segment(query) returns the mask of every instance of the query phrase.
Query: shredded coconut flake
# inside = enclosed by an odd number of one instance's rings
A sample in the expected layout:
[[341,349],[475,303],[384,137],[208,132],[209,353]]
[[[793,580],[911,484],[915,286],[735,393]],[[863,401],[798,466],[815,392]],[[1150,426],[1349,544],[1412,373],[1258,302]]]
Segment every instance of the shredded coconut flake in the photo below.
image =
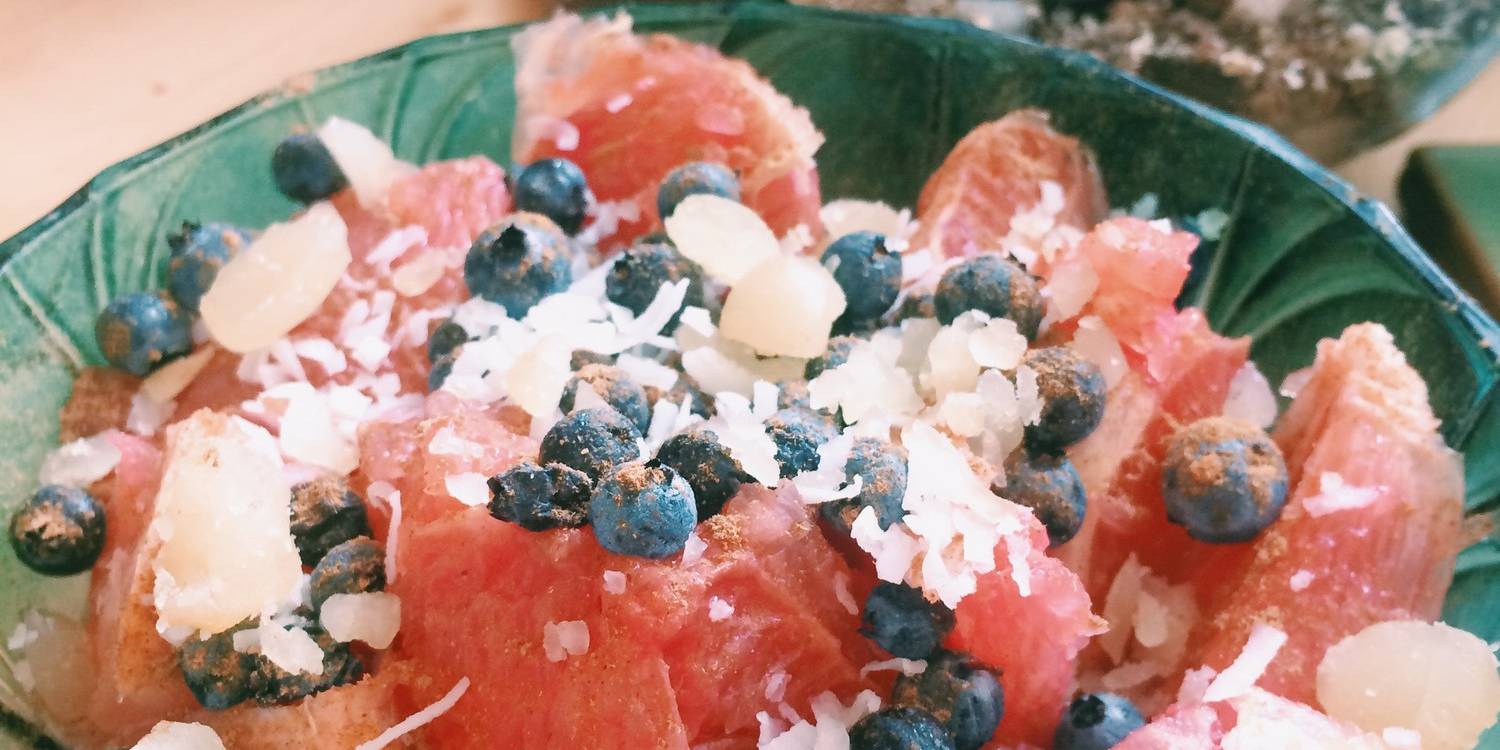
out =
[[1128,371],[1123,351],[1115,335],[1099,317],[1090,315],[1080,319],[1072,345],[1079,353],[1099,366],[1105,378],[1108,387],[1113,388]]
[[329,635],[339,642],[361,641],[378,650],[388,648],[399,630],[401,606],[400,598],[388,592],[381,591],[352,594],[336,594],[328,597],[319,610],[319,620]]
[[368,494],[371,500],[378,503],[383,502],[390,507],[390,522],[385,544],[386,555],[385,564],[387,583],[394,583],[397,575],[397,546],[402,518],[401,492],[386,481],[372,482],[368,489]]
[[102,433],[90,437],[77,439],[58,447],[44,459],[39,475],[40,484],[54,484],[75,487],[85,487],[109,475],[115,468],[123,456],[106,434]]
[[1247,361],[1231,380],[1223,411],[1224,416],[1245,420],[1263,428],[1268,427],[1275,421],[1278,411],[1278,405],[1269,383],[1253,362]]
[[1203,697],[1203,702],[1213,702],[1231,699],[1248,693],[1253,687],[1288,638],[1286,633],[1263,623],[1255,623],[1244,648],[1234,662],[1215,678],[1205,691]]
[[549,622],[544,625],[543,647],[546,658],[551,662],[561,662],[569,656],[579,656],[588,652],[590,645],[590,635],[587,623],[575,620],[555,623]]
[[1346,484],[1341,476],[1334,472],[1323,472],[1320,476],[1319,493],[1303,500],[1303,507],[1310,517],[1318,517],[1340,511],[1362,508],[1374,502],[1380,496],[1380,487],[1360,487]]
[[490,493],[485,475],[477,472],[467,472],[445,476],[445,488],[451,497],[468,506],[479,506],[487,504],[490,499]]
[[138,392],[132,396],[131,407],[126,420],[125,429],[129,432],[146,437],[154,436],[165,424],[175,410],[175,402],[160,403],[142,392]]
[[627,578],[623,572],[611,570],[607,570],[602,573],[603,587],[606,592],[613,594],[623,594],[626,590]]
[[682,561],[683,565],[688,566],[695,564],[701,560],[707,548],[706,543],[699,537],[696,532],[691,533],[685,543],[682,555]]
[[264,657],[280,668],[292,674],[303,673],[318,675],[323,673],[323,652],[316,642],[305,630],[295,627],[289,630],[268,618],[262,618],[258,631],[260,651]]
[[1382,740],[1394,750],[1422,750],[1422,737],[1419,732],[1405,727],[1391,726],[1383,729],[1381,733]]
[[762,420],[755,416],[749,400],[738,393],[718,393],[715,401],[717,414],[708,424],[718,436],[720,441],[740,463],[746,472],[767,487],[775,487],[780,481],[780,470],[775,458],[776,452],[775,443],[766,432]]
[[1299,570],[1289,578],[1289,587],[1294,592],[1299,592],[1304,590],[1309,587],[1315,578],[1315,576],[1312,572],[1305,570]]
[[622,352],[617,358],[615,364],[641,386],[655,388],[665,392],[675,386],[679,378],[678,371],[651,359],[626,352]]
[[440,429],[429,442],[428,447],[429,452],[436,455],[449,455],[479,458],[484,455],[484,448],[479,444],[459,436],[450,424]]
[[718,597],[711,597],[708,606],[708,616],[710,621],[717,622],[727,619],[734,614],[735,609],[731,603]]
[[407,734],[431,722],[451,709],[465,693],[471,684],[469,678],[465,677],[460,679],[450,691],[434,703],[420,710],[383,732],[374,739],[358,745],[354,750],[381,750],[395,742]]
[[898,671],[907,676],[914,676],[922,674],[927,666],[927,662],[923,660],[914,660],[897,657],[887,660],[871,662],[861,667],[860,672],[861,679],[866,677],[869,673],[879,671]]
[[1204,694],[1219,672],[1211,667],[1205,666],[1195,669],[1191,669],[1186,671],[1177,696],[1177,703],[1193,704],[1202,702]]
[[849,588],[849,576],[841,570],[834,574],[834,593],[837,600],[850,615],[858,615],[860,611],[859,606]]
[[183,723],[168,721],[160,721],[143,737],[133,746],[132,750],[224,750],[225,746],[215,731],[210,727],[197,723]]

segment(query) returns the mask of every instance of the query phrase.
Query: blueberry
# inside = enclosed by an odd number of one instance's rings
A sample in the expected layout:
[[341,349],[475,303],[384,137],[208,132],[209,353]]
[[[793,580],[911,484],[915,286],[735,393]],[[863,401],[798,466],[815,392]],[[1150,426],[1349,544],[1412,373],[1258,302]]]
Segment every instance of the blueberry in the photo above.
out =
[[321,675],[304,672],[292,673],[282,669],[263,656],[255,660],[255,668],[249,677],[249,687],[251,695],[257,703],[264,706],[289,704],[330,689],[356,682],[364,675],[364,663],[351,652],[348,644],[339,643],[320,628],[312,627],[307,631],[323,652]]
[[821,261],[829,270],[844,293],[847,305],[844,312],[834,324],[835,330],[863,330],[875,327],[880,319],[891,307],[899,296],[902,273],[902,256],[887,249],[884,236],[875,232],[861,231],[840,237],[829,245],[821,256]]
[[950,324],[961,314],[970,310],[979,310],[995,318],[1007,318],[1015,322],[1020,332],[1030,339],[1035,339],[1043,312],[1042,300],[1036,280],[1017,264],[988,253],[968,259],[943,273],[934,295],[934,308],[938,318],[944,324]]
[[250,682],[258,657],[236,651],[233,646],[233,634],[251,627],[248,622],[204,639],[192,635],[181,645],[178,655],[179,670],[188,688],[201,705],[212,710],[226,709],[249,699],[252,693]]
[[272,172],[277,188],[286,196],[301,203],[308,204],[324,199],[347,187],[348,180],[323,142],[313,133],[299,133],[284,139],[275,149],[272,156]]
[[89,493],[82,489],[57,485],[48,485],[40,488],[12,516],[10,527],[10,543],[19,560],[33,571],[50,576],[74,575],[90,569],[98,559],[104,545],[106,530],[106,515],[104,507]]
[[190,353],[193,346],[190,318],[179,305],[164,293],[126,293],[113,301],[99,314],[95,327],[96,341],[109,364],[142,378],[165,361]]
[[952,740],[937,719],[922,709],[906,706],[882,709],[859,720],[849,730],[849,750],[955,750]]
[[354,538],[372,534],[365,507],[361,498],[351,490],[342,478],[325,478],[293,486],[291,504],[291,529],[303,566],[316,566],[331,549]]
[[1145,724],[1144,718],[1128,699],[1112,693],[1093,693],[1081,695],[1073,700],[1065,710],[1061,721],[1054,734],[1053,750],[1106,750],[1115,746],[1136,729]]
[[782,478],[791,478],[802,472],[816,470],[819,462],[818,448],[834,437],[837,431],[827,418],[805,408],[793,407],[780,410],[765,421],[766,429],[776,446],[776,457]]
[[654,559],[662,559],[680,552],[696,526],[697,514],[693,489],[672,467],[653,462],[631,462],[617,469],[595,489],[589,503],[589,518],[596,537],[603,548],[616,554]]
[[1043,404],[1038,423],[1025,426],[1025,436],[1029,446],[1036,451],[1056,451],[1078,442],[1092,433],[1102,419],[1105,410],[1107,386],[1099,367],[1069,347],[1049,347],[1027,351],[1021,362],[1036,373],[1038,387]]
[[672,215],[678,205],[689,195],[702,194],[716,195],[736,201],[740,201],[740,186],[736,175],[724,165],[711,162],[690,162],[681,165],[671,171],[663,180],[658,191],[657,204],[659,215],[663,220]]
[[426,352],[429,363],[435,365],[441,360],[464,344],[472,340],[467,330],[451,318],[440,323],[431,333],[428,340]]
[[649,427],[651,418],[651,408],[644,389],[619,367],[612,365],[586,365],[575,373],[566,383],[560,401],[560,407],[564,414],[573,411],[579,387],[586,385],[594,390],[606,403],[628,419],[643,435]]
[[1005,483],[992,486],[993,491],[1011,501],[1030,508],[1047,529],[1050,547],[1055,547],[1069,541],[1081,528],[1086,512],[1086,494],[1082,480],[1070,460],[1064,454],[1032,454],[1022,448],[1012,454],[1004,464]]
[[335,546],[315,566],[310,576],[311,601],[314,609],[319,609],[328,598],[336,594],[354,594],[384,590],[386,582],[385,553],[382,545],[367,537],[359,537]]
[[807,385],[807,381],[803,379],[788,379],[775,383],[778,389],[777,398],[777,410],[796,409],[812,411],[810,390]]
[[444,355],[433,363],[428,375],[427,384],[429,393],[440,390],[452,371],[454,364],[462,349],[462,346]]
[[182,307],[196,313],[201,299],[211,286],[221,268],[240,250],[250,244],[251,236],[244,230],[230,225],[214,223],[206,224],[184,223],[179,232],[168,235],[167,241],[172,252],[167,265],[166,284],[171,294]]
[[1288,474],[1283,457],[1278,447],[1261,429],[1250,423],[1228,418],[1208,418],[1179,429],[1171,438],[1163,462],[1163,495],[1169,520],[1185,527],[1191,537],[1203,542],[1224,544],[1249,541],[1278,518],[1286,502]]
[[892,698],[894,704],[918,707],[928,712],[945,727],[952,739],[956,750],[977,750],[992,738],[1004,713],[1004,692],[996,674],[975,661],[969,655],[957,652],[941,651],[929,660],[923,673],[917,676],[900,675],[894,684]]
[[881,581],[871,592],[865,604],[860,632],[894,656],[910,659],[925,659],[936,650],[944,638],[954,625],[954,614],[941,603],[929,602],[920,589],[904,585]]
[[575,163],[565,159],[551,158],[532,163],[519,171],[512,182],[513,198],[517,210],[544,215],[569,235],[575,234],[582,225],[591,198],[585,175]]
[[808,361],[804,368],[804,376],[806,380],[812,380],[827,370],[836,368],[847,363],[850,354],[857,344],[861,343],[863,339],[854,336],[843,335],[830,338],[827,348],[823,354]]
[[641,436],[633,424],[612,408],[593,408],[575,411],[565,416],[550,428],[541,441],[538,461],[543,464],[560,463],[584,473],[593,482],[598,483],[617,466],[638,459],[640,450],[637,441]]
[[488,480],[492,496],[489,506],[490,514],[499,520],[514,523],[529,531],[540,531],[557,528],[575,528],[587,523],[587,506],[593,486],[586,474],[556,463],[543,467],[531,462],[523,462]]
[[660,463],[673,469],[686,480],[693,492],[697,508],[697,518],[701,521],[718,514],[725,503],[737,493],[742,483],[750,480],[739,463],[719,440],[717,434],[701,426],[670,437],[659,447],[656,458]]
[[542,298],[565,290],[571,282],[570,246],[555,224],[541,215],[519,213],[481,233],[470,248],[464,263],[464,279],[471,293],[505,307],[511,317],[520,319]]
[[[684,256],[672,245],[664,243],[644,243],[638,242],[619,256],[606,279],[606,295],[609,300],[626,308],[638,315],[647,309],[665,283],[687,280],[688,284],[683,306],[705,307],[703,272],[700,266]],[[670,332],[676,328],[681,310],[671,318],[666,330]]]
[[843,533],[848,534],[856,517],[867,507],[873,509],[881,529],[887,529],[904,516],[902,502],[907,486],[908,470],[906,449],[887,441],[871,438],[859,438],[854,441],[845,468],[846,477],[851,482],[857,475],[862,481],[860,493],[855,497],[821,504],[819,509],[824,518]]

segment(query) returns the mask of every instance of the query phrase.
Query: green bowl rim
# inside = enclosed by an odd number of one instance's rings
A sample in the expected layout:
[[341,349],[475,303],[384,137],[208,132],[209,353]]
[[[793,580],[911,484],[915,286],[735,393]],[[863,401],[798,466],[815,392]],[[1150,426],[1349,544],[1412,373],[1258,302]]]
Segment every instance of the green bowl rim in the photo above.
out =
[[[790,4],[776,0],[722,0],[698,4],[625,3],[587,10],[584,16],[627,12],[636,21],[668,33],[672,24],[716,20],[730,21],[749,12],[771,18],[840,17],[868,23],[904,26],[929,32],[981,38],[995,44],[1020,47],[1053,58],[1058,64],[1104,78],[1164,105],[1185,109],[1232,133],[1236,137],[1293,168],[1355,214],[1383,238],[1439,299],[1453,308],[1457,316],[1490,354],[1489,366],[1500,373],[1500,325],[1430,259],[1384,203],[1365,195],[1268,128],[1187,98],[1112,67],[1086,53],[1047,46],[1028,39],[984,30],[960,20],[849,12]],[[493,36],[510,34],[540,21],[526,22],[427,36],[358,58],[311,71],[312,83],[305,86],[293,78],[181,133],[104,168],[54,208],[0,243],[0,273],[37,238],[90,200],[95,189],[102,189],[117,178],[265,104],[303,94],[326,79],[368,64],[394,60],[453,43],[482,42]],[[61,747],[0,706],[0,736],[32,743],[34,747]],[[1473,405],[1476,412],[1485,409],[1500,388],[1492,387]]]

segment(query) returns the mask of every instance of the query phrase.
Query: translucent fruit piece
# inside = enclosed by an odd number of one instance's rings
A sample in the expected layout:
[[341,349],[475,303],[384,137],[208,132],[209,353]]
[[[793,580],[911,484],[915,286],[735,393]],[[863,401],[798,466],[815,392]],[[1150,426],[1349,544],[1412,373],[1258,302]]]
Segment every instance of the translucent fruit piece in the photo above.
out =
[[1365,730],[1378,733],[1388,727],[1401,727],[1420,732],[1424,750],[1465,750],[1473,746],[1481,732],[1493,723],[1500,708],[1500,678],[1495,657],[1486,642],[1469,633],[1441,623],[1396,621],[1374,624],[1328,648],[1317,671],[1317,699],[1332,717],[1354,723]]
[[843,292],[826,268],[807,257],[776,255],[747,272],[732,289],[726,300],[721,317],[720,331],[725,337],[748,345],[763,355],[777,355],[807,358],[817,356],[825,351],[833,321],[845,310],[846,302]]
[[333,116],[318,129],[318,135],[346,177],[361,205],[367,208],[382,206],[393,181],[416,170],[412,166],[395,158],[389,145],[359,124]]
[[775,236],[763,220],[753,211],[740,203],[716,195],[691,195],[682,201],[665,223],[666,230],[675,245],[685,256],[701,265],[708,274],[731,285],[736,284],[750,270],[778,253],[779,246]]
[[245,353],[268,347],[314,313],[337,284],[351,260],[346,227],[338,212],[328,203],[317,203],[293,220],[269,227],[250,246],[225,265],[200,303],[202,318],[214,340],[232,352]]

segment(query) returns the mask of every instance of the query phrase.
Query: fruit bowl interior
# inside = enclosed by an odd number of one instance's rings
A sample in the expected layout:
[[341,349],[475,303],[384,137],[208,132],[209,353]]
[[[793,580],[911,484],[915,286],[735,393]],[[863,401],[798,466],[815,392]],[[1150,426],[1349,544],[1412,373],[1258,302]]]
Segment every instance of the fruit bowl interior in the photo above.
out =
[[[1053,50],[949,21],[845,14],[789,5],[746,4],[630,7],[638,30],[678,34],[748,60],[779,89],[807,109],[828,139],[818,156],[825,198],[858,197],[911,207],[924,180],[956,141],[973,126],[1024,106],[1049,110],[1058,129],[1080,137],[1097,153],[1113,204],[1128,205],[1150,192],[1158,197],[1161,216],[1180,217],[1219,207],[1231,216],[1221,242],[1199,254],[1183,302],[1203,307],[1218,331],[1254,336],[1252,356],[1273,383],[1311,361],[1315,343],[1357,321],[1383,322],[1427,380],[1449,444],[1467,454],[1467,503],[1472,514],[1489,510],[1500,498],[1500,369],[1495,354],[1500,328],[1430,262],[1381,205],[1368,201],[1266,130],[1128,78],[1081,54]],[[507,164],[515,101],[510,27],[430,38],[317,74],[312,83],[277,90],[105,171],[54,212],[0,246],[0,439],[0,511],[6,512],[31,491],[41,458],[56,444],[57,416],[78,366],[102,361],[92,335],[95,313],[117,293],[154,287],[168,250],[163,235],[185,220],[222,220],[256,228],[285,217],[296,208],[273,187],[268,164],[272,147],[291,130],[337,115],[362,122],[393,144],[397,156],[415,163],[478,153]],[[1446,618],[1492,642],[1500,637],[1500,544],[1485,541],[1463,553]],[[0,633],[9,633],[22,612],[35,608],[82,617],[88,578],[44,579],[23,569],[6,546],[0,554]]]

